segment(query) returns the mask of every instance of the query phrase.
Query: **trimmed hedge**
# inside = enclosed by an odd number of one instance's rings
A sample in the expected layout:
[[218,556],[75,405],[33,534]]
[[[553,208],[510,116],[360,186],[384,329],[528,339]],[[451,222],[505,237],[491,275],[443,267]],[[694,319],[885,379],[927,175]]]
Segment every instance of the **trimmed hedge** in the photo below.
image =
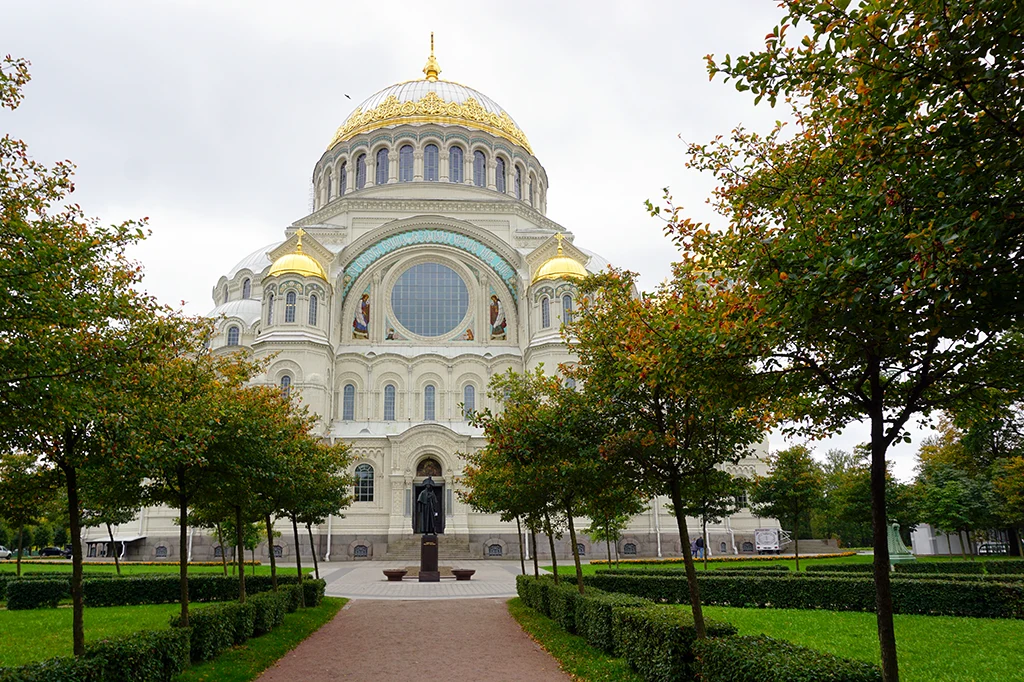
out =
[[991,561],[985,562],[986,566],[986,572],[990,575],[1024,575],[1024,560],[1007,560],[1003,561]]
[[782,565],[768,564],[770,565],[756,566],[734,567],[727,566],[716,570],[720,572],[736,573],[745,572],[753,572],[776,571],[788,572],[791,569],[786,565]]
[[693,644],[694,666],[702,682],[878,682],[882,680],[881,670],[873,664],[839,657],[762,635],[758,636],[736,636],[698,641]]
[[576,612],[579,602],[582,598],[575,582],[562,581],[559,585],[552,584],[547,587],[547,600],[550,618],[556,622],[564,630],[570,633],[576,634]]
[[10,582],[7,586],[7,606],[8,610],[34,609],[44,607],[55,608],[60,600],[70,596],[70,588],[67,580],[18,580]]
[[[616,643],[616,654],[629,662],[630,666],[649,682],[694,679],[694,658],[692,648],[697,636],[691,612],[667,606],[649,605],[637,608],[613,608],[613,637]],[[708,637],[720,637],[737,634],[734,625],[705,618],[705,626]]]
[[900,563],[895,565],[894,573],[937,573],[980,574],[984,573],[984,561],[952,561],[930,562],[916,562]]
[[[179,601],[180,591],[179,577],[172,575],[122,577],[116,580],[83,581],[85,605],[90,606],[115,606],[172,603]],[[190,602],[213,602],[237,599],[239,592],[239,578],[219,575],[198,575],[188,577]],[[246,576],[246,594],[255,594],[273,589],[270,576]],[[297,576],[278,576],[278,585],[288,585],[297,583]]]
[[873,572],[873,563],[863,563],[861,564],[837,564],[833,565],[827,564],[812,564],[805,567],[804,571],[809,572],[821,572],[850,573],[869,574]]
[[268,632],[282,623],[293,599],[293,594],[298,586],[293,586],[277,592],[265,592],[257,594],[248,601],[254,607],[253,629],[252,636],[259,636]]
[[[957,582],[1003,582],[1015,583],[1024,581],[1024,575],[1005,574],[1001,575],[952,573],[947,574],[917,573],[890,574],[891,580],[941,580]],[[836,573],[820,571],[803,576],[807,578],[839,578],[860,577],[864,576],[852,576],[848,573],[836,572]]]
[[651,604],[648,600],[628,595],[603,592],[595,588],[588,588],[585,595],[577,602],[575,631],[592,645],[611,654],[615,654],[614,624],[613,612],[616,608],[645,606]]
[[325,595],[326,581],[322,579],[305,579],[302,584],[305,606],[309,608],[317,606],[321,603]]
[[168,682],[189,665],[189,629],[172,629],[163,631],[144,631],[87,645],[85,655],[79,658],[60,657],[18,667],[0,669],[0,682],[52,682],[56,680],[72,682],[110,682],[122,680],[137,682]]
[[[822,609],[841,611],[873,611],[875,607],[875,590],[873,580],[868,577],[841,578],[790,576],[734,576],[709,574],[698,576],[702,599],[707,604],[723,606]],[[892,585],[894,611],[899,614],[941,615],[998,618],[1024,618],[1024,585],[981,581],[959,582],[932,580],[893,580]],[[689,593],[685,577],[598,574],[584,577],[588,585],[611,592],[618,592],[646,598],[657,602],[688,603]]]
[[[61,580],[67,585],[65,598],[70,598],[70,583],[71,577],[70,573],[64,572],[28,572],[23,574],[20,578],[14,574],[0,573],[0,601],[6,600],[6,586],[14,582],[30,580]],[[117,574],[98,574],[86,576],[90,578],[117,578]]]
[[239,604],[232,603],[211,606],[189,612],[189,625],[187,629],[182,627],[180,615],[172,616],[170,622],[172,628],[188,631],[190,639],[190,659],[193,663],[211,659],[232,646],[235,642],[235,615]]

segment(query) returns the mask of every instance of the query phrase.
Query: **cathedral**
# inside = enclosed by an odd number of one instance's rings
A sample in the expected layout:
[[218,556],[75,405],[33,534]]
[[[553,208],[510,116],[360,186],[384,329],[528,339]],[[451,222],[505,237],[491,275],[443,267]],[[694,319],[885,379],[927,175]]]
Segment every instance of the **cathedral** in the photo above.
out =
[[[315,531],[318,557],[329,561],[418,558],[415,500],[426,477],[433,478],[444,517],[441,558],[519,557],[515,525],[473,510],[459,500],[463,462],[461,455],[484,447],[483,432],[468,423],[467,412],[496,407],[486,394],[490,378],[507,370],[557,372],[560,363],[573,363],[574,355],[559,330],[575,313],[578,280],[607,266],[608,262],[578,243],[572,231],[547,218],[548,176],[523,130],[502,106],[475,89],[444,79],[432,48],[421,78],[392,85],[363,100],[335,131],[313,169],[313,211],[285,229],[283,241],[269,244],[241,259],[213,287],[214,353],[247,352],[272,359],[262,380],[288,391],[317,414],[324,439],[347,442],[352,446],[353,503]],[[118,527],[115,548],[105,546],[106,533],[92,531],[88,552],[94,556],[115,551],[127,558],[147,560],[178,556],[174,510],[149,507],[137,521]],[[660,499],[632,522],[617,546],[622,556],[669,556],[681,553],[674,520]],[[708,530],[711,554],[753,553],[754,529],[765,524],[743,511]],[[193,561],[219,559],[222,550],[205,531],[193,531],[189,549]],[[275,540],[273,551],[286,561],[295,555],[290,531]],[[752,456],[735,467],[736,474],[765,473],[761,457]],[[605,553],[584,535],[579,540],[582,556],[597,558]],[[572,554],[566,537],[556,545],[561,556]],[[549,556],[547,541],[525,550]],[[266,545],[256,555],[266,559]]]

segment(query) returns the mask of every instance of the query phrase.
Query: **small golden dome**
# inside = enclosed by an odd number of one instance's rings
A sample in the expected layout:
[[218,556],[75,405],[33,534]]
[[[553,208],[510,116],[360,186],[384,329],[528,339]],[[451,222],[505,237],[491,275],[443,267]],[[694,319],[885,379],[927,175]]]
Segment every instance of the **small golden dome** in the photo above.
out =
[[279,257],[272,265],[267,276],[273,276],[285,274],[296,274],[302,276],[315,276],[327,281],[327,274],[319,262],[302,251],[302,237],[305,232],[301,228],[297,231],[298,241],[294,252]]
[[554,236],[558,241],[557,255],[545,262],[538,270],[533,278],[532,283],[547,279],[553,280],[560,279],[581,279],[589,276],[583,265],[574,259],[564,255],[561,243],[564,238],[560,233]]

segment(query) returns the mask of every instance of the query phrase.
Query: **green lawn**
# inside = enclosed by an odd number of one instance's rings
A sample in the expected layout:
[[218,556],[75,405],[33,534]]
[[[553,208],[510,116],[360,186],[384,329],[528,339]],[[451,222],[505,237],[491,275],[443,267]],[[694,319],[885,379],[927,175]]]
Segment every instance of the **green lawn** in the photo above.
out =
[[[1024,639],[1024,621],[933,616],[895,615],[895,622],[901,680],[908,682],[996,681],[1024,679],[1024,652],[1019,645]],[[779,609],[757,609],[704,607],[705,616],[733,623],[742,634],[764,634],[842,656],[876,663],[880,661],[875,615],[871,613]]]
[[[205,662],[189,669],[175,679],[176,682],[244,682],[255,679],[259,674],[333,618],[347,601],[346,599],[325,597],[318,607],[299,611],[287,615],[283,624],[266,635],[251,639],[245,644],[231,649],[212,661]],[[351,655],[353,652],[341,652],[341,655]]]
[[[72,609],[67,608],[8,611],[0,609],[0,666],[14,666],[58,656],[69,656],[73,654],[72,637]],[[169,617],[181,611],[178,604],[90,608],[84,609],[84,625],[87,642],[148,629],[164,629],[169,627]],[[196,604],[190,608],[202,608],[204,604]]]
[[581,637],[567,633],[555,622],[523,604],[520,599],[514,598],[508,602],[509,612],[519,623],[524,630],[559,662],[563,670],[576,679],[591,682],[605,681],[612,682],[641,682],[642,678],[632,671],[624,659],[615,658],[591,646]]
[[[123,575],[154,574],[178,574],[180,568],[175,564],[153,564],[149,565],[122,565],[121,570]],[[71,572],[72,568],[71,562],[66,560],[60,560],[45,564],[22,564],[22,575],[35,572]],[[84,574],[95,573],[116,573],[116,568],[113,563],[95,563],[87,562],[83,564]],[[223,568],[219,565],[212,566],[206,565],[190,565],[188,570],[190,574],[206,573],[223,574]],[[260,566],[245,566],[246,575],[270,575],[270,567],[268,563]],[[0,561],[0,573],[16,573],[16,567],[15,562]],[[279,574],[295,574],[296,568],[284,568],[278,567]],[[232,569],[229,565],[227,574],[232,575]],[[304,570],[313,568],[304,566]],[[237,568],[234,574],[237,575]]]

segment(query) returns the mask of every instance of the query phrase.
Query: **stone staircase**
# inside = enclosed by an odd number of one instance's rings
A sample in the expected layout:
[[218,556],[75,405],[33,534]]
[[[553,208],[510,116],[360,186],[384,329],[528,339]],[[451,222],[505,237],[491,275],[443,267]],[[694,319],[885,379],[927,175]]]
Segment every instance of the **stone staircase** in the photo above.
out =
[[[438,562],[443,563],[458,560],[470,560],[483,558],[472,551],[468,538],[449,534],[438,535]],[[413,563],[419,563],[420,557],[421,535],[408,535],[388,542],[388,550],[381,559],[388,561],[407,561]]]

